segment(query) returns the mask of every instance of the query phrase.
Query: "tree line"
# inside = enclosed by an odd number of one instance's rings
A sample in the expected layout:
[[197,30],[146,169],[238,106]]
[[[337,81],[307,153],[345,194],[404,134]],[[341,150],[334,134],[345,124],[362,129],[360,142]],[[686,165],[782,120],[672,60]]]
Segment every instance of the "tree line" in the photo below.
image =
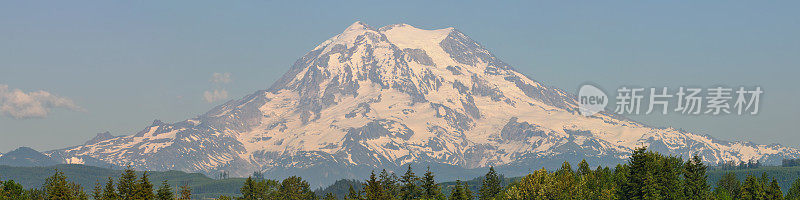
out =
[[[339,196],[332,193],[317,195],[310,188],[308,182],[297,176],[292,176],[281,181],[266,179],[262,176],[250,177],[245,180],[238,196],[219,196],[219,200],[320,200],[344,199],[349,200],[516,200],[561,199],[648,199],[672,199],[681,200],[710,199],[720,200],[735,199],[800,200],[800,179],[795,180],[785,195],[775,179],[765,173],[760,175],[749,174],[741,181],[731,172],[724,174],[713,189],[708,183],[706,174],[707,168],[698,155],[687,160],[677,157],[664,155],[642,148],[636,148],[627,163],[617,165],[613,168],[599,166],[593,170],[585,160],[580,162],[574,170],[570,162],[564,162],[559,169],[552,171],[539,169],[505,186],[501,184],[503,178],[491,167],[485,176],[481,177],[480,187],[474,192],[466,182],[457,180],[455,185],[448,188],[449,193],[445,193],[441,185],[435,181],[435,175],[428,167],[422,175],[416,174],[410,164],[405,172],[400,175],[384,170],[370,173],[369,178],[356,187],[349,185],[347,195]],[[51,200],[94,199],[110,200],[153,199],[163,200],[170,199],[191,199],[191,189],[184,184],[176,195],[165,180],[157,190],[149,181],[147,171],[138,178],[132,169],[128,168],[117,181],[109,177],[105,185],[96,184],[91,195],[85,194],[81,186],[67,180],[62,172],[56,171],[41,188],[24,190],[21,185],[11,180],[0,183],[0,200],[11,199],[44,199]]]
[[782,160],[782,164],[781,166],[785,167],[789,167],[800,166],[800,159],[784,159]]
[[[732,170],[751,169],[755,169],[761,167],[762,167],[762,163],[760,161],[756,160],[749,160],[748,162],[740,161],[737,165],[734,161],[722,162],[718,163],[714,168],[724,170]],[[784,168],[788,166],[785,166],[786,160],[783,161]]]
[[101,185],[99,180],[95,185],[91,194],[87,195],[82,186],[74,182],[69,181],[62,171],[56,169],[53,175],[47,178],[45,182],[41,188],[24,189],[22,185],[12,180],[4,181],[0,180],[0,200],[87,200],[89,199],[102,200],[191,200],[191,190],[188,185],[179,186],[177,195],[166,180],[162,182],[161,186],[156,190],[149,179],[147,171],[138,177],[132,168],[128,167],[115,182],[114,178],[109,177],[105,184]]
[[[708,199],[728,200],[726,199],[765,200],[800,199],[800,179],[796,180],[787,193],[783,194],[775,178],[771,178],[764,173],[760,176],[749,174],[740,182],[732,172],[727,173],[716,184],[715,188],[710,187],[706,173],[708,168],[697,155],[685,161],[681,157],[668,156],[642,148],[636,148],[632,154],[628,162],[624,164],[619,164],[613,168],[599,166],[593,170],[585,160],[581,161],[574,171],[569,162],[564,162],[559,170],[551,171],[541,169],[527,175],[505,187],[501,186],[501,176],[491,167],[486,175],[482,177],[482,182],[478,191],[471,191],[469,186],[458,179],[449,194],[444,194],[440,185],[436,183],[434,175],[428,168],[422,176],[415,175],[410,164],[401,176],[383,170],[379,173],[372,172],[360,189],[355,189],[351,184],[347,196],[338,197],[331,192],[317,197],[307,188],[307,184],[298,177],[292,177],[286,180],[303,183],[304,189],[291,191],[283,189],[285,183],[269,180],[256,181],[249,177],[242,188],[240,197],[221,197],[220,199],[260,200],[265,199],[318,199],[329,200],[336,199],[359,200],[496,200],[581,199],[643,199],[679,199],[683,200]],[[746,166],[757,166],[758,161],[751,161]],[[301,195],[287,195],[289,193],[303,191]]]

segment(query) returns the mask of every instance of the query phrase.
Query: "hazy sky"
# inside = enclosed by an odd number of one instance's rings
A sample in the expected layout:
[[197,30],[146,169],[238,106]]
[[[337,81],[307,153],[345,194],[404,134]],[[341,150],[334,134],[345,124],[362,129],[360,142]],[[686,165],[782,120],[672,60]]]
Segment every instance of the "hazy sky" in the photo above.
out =
[[765,92],[761,99],[761,113],[756,116],[713,116],[651,115],[630,117],[657,126],[674,126],[726,140],[742,140],[760,143],[780,143],[800,148],[800,135],[797,128],[800,117],[797,88],[800,59],[800,4],[796,1],[703,1],[670,2],[658,4],[634,2],[585,1],[580,4],[521,2],[516,3],[444,1],[400,1],[390,4],[375,2],[342,2],[336,1],[283,3],[259,1],[148,1],[0,1],[0,95],[13,97],[14,105],[23,105],[25,109],[7,108],[0,112],[0,153],[28,145],[38,150],[48,150],[81,144],[99,132],[110,131],[113,135],[131,134],[141,130],[155,119],[174,122],[193,117],[228,99],[238,98],[269,86],[286,71],[295,60],[323,41],[339,33],[356,20],[360,20],[374,27],[404,22],[425,29],[455,27],[490,49],[500,58],[534,79],[573,92],[584,82],[593,82],[606,89],[615,89],[622,85],[652,87],[688,85],[706,87],[717,85],[761,86]]

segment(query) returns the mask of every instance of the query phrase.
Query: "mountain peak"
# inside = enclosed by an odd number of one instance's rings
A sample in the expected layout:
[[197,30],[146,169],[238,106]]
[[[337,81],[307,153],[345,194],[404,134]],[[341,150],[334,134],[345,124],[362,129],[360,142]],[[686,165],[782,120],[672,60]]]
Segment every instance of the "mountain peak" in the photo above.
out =
[[111,132],[106,131],[104,132],[95,134],[97,135],[91,139],[84,144],[92,144],[105,140],[115,137],[109,133]]
[[41,153],[31,148],[27,147],[20,147],[15,150],[8,152],[1,157],[0,158],[0,165],[21,166],[27,167],[32,166],[45,166],[59,164],[48,156]]
[[39,152],[29,147],[21,146],[23,147],[19,147],[16,149],[7,153],[7,154],[16,153],[39,153]]
[[367,32],[378,32],[366,24],[360,21],[356,21],[346,28],[339,36],[346,36],[344,37],[338,37],[341,38],[348,38],[348,40],[354,36],[362,35]]
[[167,124],[162,121],[158,119],[154,119],[151,125],[152,126],[159,126],[164,125]]
[[347,31],[366,30],[370,30],[373,28],[371,28],[366,24],[360,21],[357,21],[353,23],[345,29],[345,33]]

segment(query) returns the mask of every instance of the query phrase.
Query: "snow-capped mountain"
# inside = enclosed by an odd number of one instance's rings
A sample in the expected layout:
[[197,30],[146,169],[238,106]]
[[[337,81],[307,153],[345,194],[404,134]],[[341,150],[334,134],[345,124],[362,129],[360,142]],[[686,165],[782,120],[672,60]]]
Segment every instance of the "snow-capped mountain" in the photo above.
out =
[[157,121],[136,134],[117,137],[105,134],[83,145],[47,152],[50,156],[65,161],[93,158],[118,166],[131,165],[138,169],[157,170],[179,170],[212,174],[226,171],[233,175],[246,176],[255,171],[263,171],[269,177],[283,177],[294,174],[301,174],[311,178],[317,185],[343,178],[361,178],[368,170],[384,168],[393,169],[409,163],[423,163],[449,169],[472,169],[498,165],[508,175],[520,174],[532,169],[560,165],[565,159],[572,162],[586,157],[592,164],[610,164],[623,162],[634,148],[645,145],[663,153],[686,157],[697,153],[707,162],[760,160],[775,163],[786,157],[795,158],[800,154],[797,149],[776,145],[759,145],[743,142],[728,142],[670,128],[654,128],[607,113],[586,117],[579,115],[576,98],[562,90],[542,84],[519,72],[493,55],[485,47],[453,28],[425,30],[404,24],[391,25],[375,29],[357,21],[342,33],[327,40],[296,61],[286,74],[269,88],[223,104],[196,118],[171,124]]

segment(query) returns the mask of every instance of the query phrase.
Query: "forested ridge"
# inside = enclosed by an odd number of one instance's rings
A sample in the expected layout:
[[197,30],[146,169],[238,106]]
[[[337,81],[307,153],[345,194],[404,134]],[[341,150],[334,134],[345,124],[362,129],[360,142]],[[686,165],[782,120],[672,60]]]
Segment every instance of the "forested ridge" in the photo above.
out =
[[[796,171],[780,171],[788,168],[774,167],[739,168],[737,172],[725,170],[709,170],[697,155],[687,160],[650,151],[645,148],[639,148],[634,151],[627,163],[614,166],[599,166],[593,169],[585,160],[575,166],[565,161],[559,169],[550,171],[543,169],[536,170],[526,176],[514,178],[505,178],[491,167],[486,175],[475,180],[440,183],[435,180],[435,174],[428,169],[420,170],[408,165],[406,170],[398,174],[384,170],[371,172],[367,180],[341,180],[329,187],[314,192],[306,181],[294,175],[281,181],[265,179],[257,174],[241,181],[238,194],[219,195],[216,199],[240,199],[244,200],[267,199],[305,199],[392,200],[424,199],[429,200],[464,200],[549,199],[778,199],[800,199],[800,180]],[[138,173],[129,168],[117,176],[109,177],[87,188],[70,180],[62,171],[54,170],[51,176],[45,180],[41,187],[25,188],[17,181],[0,179],[0,199],[68,200],[77,199],[127,200],[134,199],[192,199],[192,188],[186,183],[175,186],[166,180],[154,185],[150,179],[148,172]],[[781,189],[778,179],[785,180],[788,176],[794,179],[788,188]],[[761,168],[771,169],[757,174]]]

